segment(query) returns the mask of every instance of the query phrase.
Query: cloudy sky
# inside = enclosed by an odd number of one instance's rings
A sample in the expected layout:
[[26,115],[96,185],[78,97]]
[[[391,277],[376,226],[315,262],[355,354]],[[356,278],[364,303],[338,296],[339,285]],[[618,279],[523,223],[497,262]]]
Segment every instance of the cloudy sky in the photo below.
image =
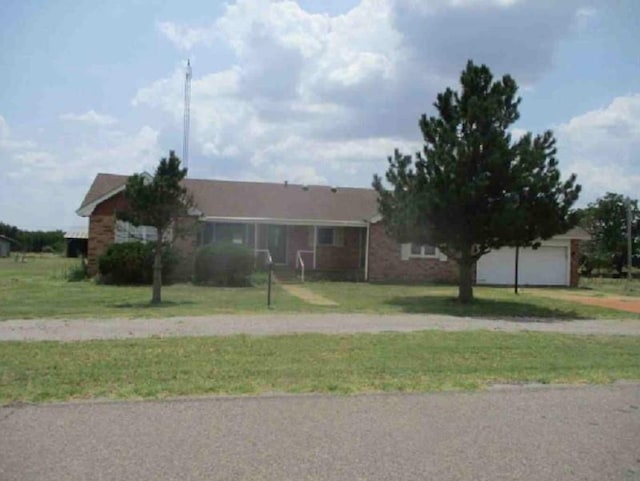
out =
[[592,1],[561,0],[307,0],[270,2],[266,0],[211,1],[117,0],[107,2],[7,0],[0,2],[0,124],[0,221],[32,229],[66,228],[84,223],[74,214],[96,172],[129,174],[150,169],[171,149],[182,152],[184,65],[188,57],[193,65],[190,173],[191,177],[369,186],[374,173],[383,173],[394,147],[410,153],[421,147],[417,122],[421,113],[431,113],[435,95],[447,86],[455,86],[467,58],[488,65],[496,76],[509,72],[521,86],[521,118],[515,128],[538,132],[550,128],[556,131],[562,174],[576,173],[584,187],[583,204],[610,190],[640,197],[640,31],[636,28],[640,12],[638,0]]

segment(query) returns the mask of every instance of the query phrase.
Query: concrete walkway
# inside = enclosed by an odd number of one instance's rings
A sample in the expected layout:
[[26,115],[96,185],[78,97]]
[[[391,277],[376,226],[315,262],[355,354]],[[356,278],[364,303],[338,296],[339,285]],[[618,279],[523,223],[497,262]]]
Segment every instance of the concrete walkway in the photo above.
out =
[[298,333],[323,333],[328,334],[373,333],[390,331],[403,332],[426,330],[461,331],[466,330],[485,330],[511,332],[527,331],[606,335],[623,335],[640,336],[640,320],[577,320],[573,321],[533,320],[497,320],[434,315],[402,314],[394,315],[357,314],[299,314],[245,315],[219,315],[203,317],[179,317],[160,319],[113,319],[67,320],[42,319],[38,320],[12,320],[0,322],[0,341],[26,340],[31,341],[49,340],[64,341],[103,339],[185,336],[205,336],[242,334],[257,335],[272,335]]
[[338,304],[334,301],[323,296],[313,292],[309,289],[305,287],[298,285],[294,285],[290,284],[280,283],[281,287],[288,293],[302,300],[307,303],[314,305],[327,306],[337,306]]
[[579,481],[640,480],[640,384],[559,388],[512,388],[473,393],[401,394],[350,396],[303,395],[297,396],[229,397],[147,402],[87,402],[0,408],[0,477],[3,481],[42,480],[193,480],[251,480],[274,481],[298,480],[337,481],[365,480],[444,481],[535,481],[546,480]]

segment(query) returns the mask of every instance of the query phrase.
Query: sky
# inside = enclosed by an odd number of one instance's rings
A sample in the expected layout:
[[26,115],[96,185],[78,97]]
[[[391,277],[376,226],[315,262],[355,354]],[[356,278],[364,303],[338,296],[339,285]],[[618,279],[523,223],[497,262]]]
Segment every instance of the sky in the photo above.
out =
[[189,57],[193,66],[189,177],[369,187],[374,173],[383,174],[394,148],[410,154],[422,148],[418,119],[424,113],[432,116],[435,96],[447,87],[456,88],[467,60],[486,64],[497,78],[508,73],[518,82],[522,103],[514,135],[553,129],[557,139],[559,165],[564,178],[575,172],[582,187],[581,206],[610,191],[640,198],[640,3],[635,0],[304,0],[292,1],[242,0],[219,2],[212,0],[116,0],[105,2],[74,0],[5,0],[0,3],[0,127],[0,221],[26,229],[67,229],[87,223],[75,213],[97,172],[127,174],[152,170],[171,149],[181,155],[185,63]]

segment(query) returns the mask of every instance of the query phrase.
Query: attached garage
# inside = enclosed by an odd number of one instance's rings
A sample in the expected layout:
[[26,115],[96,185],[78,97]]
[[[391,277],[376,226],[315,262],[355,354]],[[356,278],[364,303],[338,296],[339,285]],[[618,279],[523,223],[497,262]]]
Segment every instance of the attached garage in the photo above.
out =
[[[520,285],[555,286],[571,286],[571,240],[552,240],[542,244],[538,249],[526,248],[520,249],[519,258],[519,272],[518,279]],[[514,284],[515,268],[515,248],[501,248],[485,255],[477,262],[477,284],[494,285],[510,285]]]

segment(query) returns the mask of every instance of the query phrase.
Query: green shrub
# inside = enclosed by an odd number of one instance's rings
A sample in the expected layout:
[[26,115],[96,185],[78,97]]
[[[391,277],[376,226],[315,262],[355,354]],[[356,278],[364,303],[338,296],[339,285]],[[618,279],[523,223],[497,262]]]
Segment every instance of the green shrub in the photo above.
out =
[[[112,244],[98,260],[98,266],[101,277],[101,282],[107,284],[148,284],[152,283],[153,273],[154,244],[147,244],[139,242],[126,242],[128,243]],[[163,282],[168,282],[179,261],[179,257],[174,249],[170,247],[164,249],[162,261],[162,274]]]
[[67,281],[72,282],[77,282],[82,281],[88,278],[87,266],[84,259],[81,258],[80,262],[69,268],[66,272],[65,276]]
[[209,284],[219,286],[232,286],[237,287],[250,285],[250,276],[254,269],[254,257],[253,250],[246,246],[240,244],[226,243],[219,243],[202,247],[198,251],[196,255],[194,274],[196,283]]

